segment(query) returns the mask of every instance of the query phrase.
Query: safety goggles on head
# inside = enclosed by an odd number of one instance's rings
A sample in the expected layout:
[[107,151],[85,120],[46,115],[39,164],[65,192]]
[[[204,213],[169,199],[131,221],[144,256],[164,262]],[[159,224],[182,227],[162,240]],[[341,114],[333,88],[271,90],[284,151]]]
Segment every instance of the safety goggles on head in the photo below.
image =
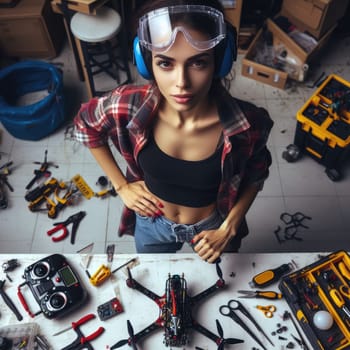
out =
[[[138,32],[139,41],[141,45],[151,51],[160,52],[166,52],[174,43],[178,32],[181,32],[192,47],[200,51],[208,50],[216,46],[226,35],[226,27],[222,13],[212,7],[199,5],[180,5],[161,8],[150,12],[140,18]],[[203,35],[207,36],[203,41]]]

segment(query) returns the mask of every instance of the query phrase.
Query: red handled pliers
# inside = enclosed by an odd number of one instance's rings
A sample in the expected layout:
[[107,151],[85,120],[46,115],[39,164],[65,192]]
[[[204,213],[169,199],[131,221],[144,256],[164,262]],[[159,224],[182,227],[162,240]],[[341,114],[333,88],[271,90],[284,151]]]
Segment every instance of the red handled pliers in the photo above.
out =
[[[62,331],[65,331],[71,328],[74,329],[78,336],[72,343],[61,349],[62,350],[78,350],[83,349],[94,350],[92,346],[89,342],[95,339],[104,332],[104,328],[103,327],[99,327],[96,331],[85,337],[79,327],[80,326],[90,320],[96,317],[94,314],[88,314],[80,319],[76,322],[72,322],[72,327],[69,328]],[[60,332],[55,335],[57,335],[62,332]]]
[[46,232],[50,236],[57,232],[61,230],[63,231],[61,235],[54,237],[52,237],[52,241],[56,242],[60,241],[64,239],[68,236],[68,231],[67,226],[72,223],[73,223],[71,234],[71,244],[75,243],[76,232],[79,224],[81,220],[85,217],[86,213],[85,211],[81,211],[71,216],[66,220],[62,222],[58,222],[53,224],[55,227]]

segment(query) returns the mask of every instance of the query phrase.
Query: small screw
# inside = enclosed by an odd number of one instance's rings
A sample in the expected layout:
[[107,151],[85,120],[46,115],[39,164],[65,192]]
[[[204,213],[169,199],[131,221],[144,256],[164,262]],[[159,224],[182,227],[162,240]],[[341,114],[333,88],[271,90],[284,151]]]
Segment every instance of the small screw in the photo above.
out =
[[285,331],[287,331],[287,327],[285,326],[283,326],[281,327],[275,331],[279,334]]

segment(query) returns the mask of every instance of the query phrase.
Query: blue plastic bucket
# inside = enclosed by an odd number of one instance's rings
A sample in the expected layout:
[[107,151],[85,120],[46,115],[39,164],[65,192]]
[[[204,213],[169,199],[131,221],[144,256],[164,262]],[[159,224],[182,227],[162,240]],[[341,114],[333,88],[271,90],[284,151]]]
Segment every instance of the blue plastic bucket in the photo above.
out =
[[[38,140],[48,135],[58,128],[65,121],[63,89],[63,80],[62,73],[58,68],[51,64],[40,61],[23,61],[0,70],[0,120],[8,132],[16,138],[27,140]],[[46,95],[39,100],[25,105],[18,105],[18,101],[26,95],[39,92]]]

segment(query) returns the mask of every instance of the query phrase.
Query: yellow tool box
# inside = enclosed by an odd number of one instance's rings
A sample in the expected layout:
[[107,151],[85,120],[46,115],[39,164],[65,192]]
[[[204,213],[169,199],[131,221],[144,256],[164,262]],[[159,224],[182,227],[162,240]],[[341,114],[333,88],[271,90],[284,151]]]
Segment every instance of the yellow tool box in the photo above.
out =
[[349,150],[350,138],[350,82],[349,82],[334,74],[328,76],[325,80],[297,113],[297,125],[294,140],[294,144],[299,152],[292,152],[296,150],[289,145],[286,152],[283,153],[283,157],[288,161],[294,161],[302,153],[306,153],[326,167],[326,173],[332,181],[336,181],[341,178],[340,169]]
[[350,349],[350,258],[346,251],[339,251],[320,258],[320,260],[299,270],[282,277],[279,287],[300,326],[309,340],[314,350],[320,349],[325,350],[331,350]]

